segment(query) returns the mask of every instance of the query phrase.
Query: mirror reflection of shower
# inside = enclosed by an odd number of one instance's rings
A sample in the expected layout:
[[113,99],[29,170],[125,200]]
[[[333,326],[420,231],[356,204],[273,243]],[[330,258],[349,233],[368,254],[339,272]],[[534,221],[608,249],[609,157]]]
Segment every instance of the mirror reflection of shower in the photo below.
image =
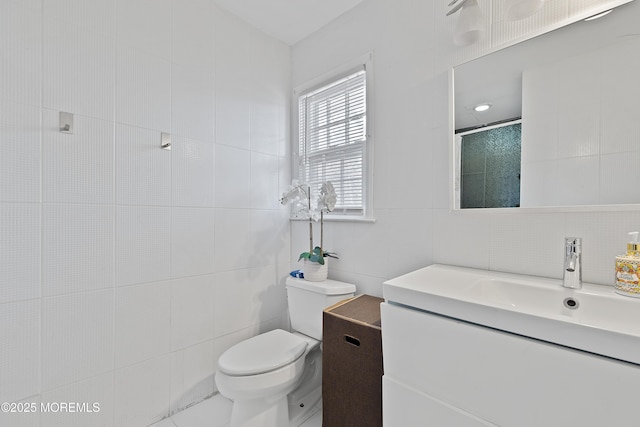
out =
[[478,208],[495,208],[520,207],[521,140],[521,120],[516,120],[490,126],[486,126],[458,133],[456,137],[456,142],[460,155],[460,171],[459,200],[461,209]]

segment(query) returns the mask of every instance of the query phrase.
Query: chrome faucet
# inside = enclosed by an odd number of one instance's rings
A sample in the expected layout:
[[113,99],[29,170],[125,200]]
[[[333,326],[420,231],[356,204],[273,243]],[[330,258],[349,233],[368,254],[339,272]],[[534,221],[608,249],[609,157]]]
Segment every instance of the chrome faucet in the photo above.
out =
[[580,289],[582,285],[581,269],[582,239],[575,237],[567,237],[565,240],[565,254],[564,263],[563,286],[569,288]]

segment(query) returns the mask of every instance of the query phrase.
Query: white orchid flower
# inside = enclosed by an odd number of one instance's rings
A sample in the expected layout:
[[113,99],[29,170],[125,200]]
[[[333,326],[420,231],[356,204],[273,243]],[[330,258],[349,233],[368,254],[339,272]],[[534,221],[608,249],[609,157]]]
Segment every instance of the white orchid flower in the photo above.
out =
[[[298,218],[306,218],[309,222],[309,252],[304,252],[300,255],[300,259],[306,259],[312,262],[316,262],[320,264],[324,264],[324,257],[327,256],[337,258],[336,254],[331,252],[325,252],[323,249],[323,216],[324,212],[331,212],[335,207],[337,199],[336,193],[333,184],[329,181],[322,183],[317,200],[311,201],[311,190],[309,185],[299,180],[294,179],[286,192],[281,195],[280,203],[284,205],[291,204],[291,216]],[[314,221],[320,221],[320,246],[314,248],[313,241],[313,230],[312,225]]]
[[337,198],[334,186],[330,181],[327,181],[322,184],[317,202],[318,209],[330,212],[334,209],[336,204]]
[[309,187],[300,181],[294,179],[289,187],[287,192],[283,193],[279,203],[285,205],[290,203],[294,205],[303,200],[306,204],[308,197],[306,189]]

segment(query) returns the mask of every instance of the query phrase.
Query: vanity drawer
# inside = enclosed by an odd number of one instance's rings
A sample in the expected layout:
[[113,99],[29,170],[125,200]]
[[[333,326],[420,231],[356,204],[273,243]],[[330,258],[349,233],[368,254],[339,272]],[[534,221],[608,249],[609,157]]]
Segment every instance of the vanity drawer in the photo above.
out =
[[452,319],[385,303],[381,306],[385,363],[385,378],[417,390],[451,406],[479,418],[503,427],[569,426],[598,427],[609,425],[619,427],[637,427],[637,388],[640,383],[640,366]]
[[383,413],[384,425],[391,426],[444,426],[467,427],[497,427],[495,425],[468,414],[415,389],[402,384],[386,375],[383,378]]

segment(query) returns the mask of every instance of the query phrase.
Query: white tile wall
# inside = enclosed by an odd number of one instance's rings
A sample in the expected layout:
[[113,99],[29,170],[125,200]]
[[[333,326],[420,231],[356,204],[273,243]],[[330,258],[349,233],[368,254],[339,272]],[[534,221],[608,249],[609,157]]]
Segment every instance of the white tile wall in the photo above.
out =
[[113,290],[101,290],[97,291],[44,298],[42,302],[42,390],[49,390],[113,370],[113,359],[114,299]]
[[[39,412],[31,412],[27,413],[21,412],[16,412],[12,413],[3,413],[2,418],[3,422],[14,427],[36,427],[40,426],[40,416]],[[33,396],[26,399],[22,399],[17,401],[18,404],[26,404],[30,406],[35,405],[36,409],[40,407],[40,396]]]
[[115,246],[116,250],[116,286],[170,279],[171,253],[171,207],[137,206],[117,206],[116,218]]
[[58,204],[44,204],[42,208],[43,212],[42,233],[42,295],[49,296],[109,288],[113,288],[114,282],[113,268],[114,264],[114,207],[110,205]]
[[635,55],[629,55],[624,53],[636,51],[640,46],[640,42],[633,37],[629,40],[618,43],[610,50],[603,51],[603,63],[608,64],[603,71],[601,100],[602,106],[601,127],[603,135],[608,137],[602,140],[601,153],[634,151],[640,132],[640,123],[636,120],[638,107],[636,101],[640,90],[634,82],[634,78],[640,68],[640,59]]
[[[251,190],[250,186],[251,170],[251,151],[224,145],[217,145],[216,149],[215,168],[215,182],[216,186],[215,197],[217,207],[232,208],[247,208],[251,206],[252,202],[250,198]],[[233,182],[233,186],[228,185],[230,181]]]
[[[43,0],[43,6],[45,15],[74,26],[106,36],[113,36],[116,23],[116,0]],[[35,2],[38,0],[30,0]]]
[[214,382],[213,378],[216,368],[216,360],[214,356],[214,341],[210,340],[172,353],[172,365],[171,370],[172,374],[171,391],[171,410],[174,411],[182,409],[189,405],[200,400],[204,397],[213,394],[214,390]]
[[41,253],[40,235],[41,231],[40,225],[41,217],[39,205],[34,204],[0,203],[0,213],[2,220],[0,224],[0,234],[2,241],[0,248],[0,262],[2,266],[0,270],[0,281],[3,285],[0,289],[0,303],[31,299],[40,297]]
[[116,199],[118,204],[137,205],[154,205],[167,206],[171,204],[171,151],[160,149],[161,133],[160,131],[125,125],[117,124],[115,139],[116,165]]
[[[216,357],[233,343],[216,334],[216,297],[242,287],[248,294],[235,296],[234,305],[251,307],[248,313],[225,320],[227,328],[253,334],[283,325],[284,285],[276,280],[287,272],[289,260],[289,229],[285,209],[276,202],[290,180],[289,135],[290,49],[217,8],[212,0],[9,0],[0,2],[0,266],[0,401],[99,401],[102,411],[97,414],[63,414],[18,418],[0,413],[0,426],[145,426],[212,394]],[[74,114],[74,134],[59,133],[59,111]],[[161,132],[171,132],[172,150],[160,150]],[[222,271],[230,280],[218,281]]]
[[2,344],[0,348],[0,373],[3,379],[0,383],[0,398],[4,402],[18,401],[23,398],[38,394],[40,387],[39,381],[41,356],[39,350],[41,333],[40,322],[40,301],[36,300],[2,304],[0,312],[0,336]]
[[[191,0],[187,1],[173,1],[171,7],[172,59],[177,63],[190,63],[187,61],[177,60],[182,57],[181,52],[186,44],[194,47],[198,47],[199,51],[196,59],[198,64],[208,64],[213,65],[214,51],[211,47],[215,36],[217,15],[221,14],[211,1],[205,0]],[[221,34],[226,36],[226,32]]]
[[171,52],[172,0],[116,0],[117,17],[116,22],[116,31],[120,41],[154,55],[167,59],[171,59]]
[[172,207],[171,237],[171,276],[175,278],[196,275],[213,273],[215,269],[214,263],[215,209],[209,208],[192,208]]
[[213,73],[205,67],[193,66],[187,67],[173,64],[171,68],[172,90],[171,97],[172,107],[171,112],[172,132],[178,135],[202,141],[210,142],[214,140],[215,104]]
[[250,175],[249,198],[251,207],[257,209],[265,209],[278,210],[279,206],[279,202],[278,198],[271,197],[272,194],[278,194],[279,190],[279,158],[275,155],[252,152],[250,158]]
[[171,285],[168,281],[122,287],[116,289],[115,308],[115,367],[119,368],[146,360],[156,355],[168,353],[170,349],[171,317]]
[[167,354],[153,359],[150,359],[138,364],[129,366],[115,371],[114,388],[114,425],[120,427],[138,427],[148,425],[161,419],[167,414],[170,402],[171,364],[171,356]]
[[261,254],[251,251],[251,237],[246,231],[250,229],[250,221],[249,210],[245,209],[216,209],[215,231],[214,264],[217,271],[224,271],[248,268],[252,262],[250,254],[259,257]]
[[[114,396],[113,383],[113,374],[109,373],[48,391],[42,394],[42,404],[50,406],[53,410],[41,412],[43,425],[54,427],[85,427],[90,425],[99,426],[113,425],[113,400]],[[82,400],[76,403],[80,405],[87,405],[88,410],[81,412],[56,411],[57,405],[61,402],[76,402],[77,397],[82,395]]]
[[112,37],[96,34],[76,25],[69,25],[68,22],[47,17],[44,21],[43,71],[44,85],[43,103],[44,107],[59,111],[64,111],[107,120],[113,120],[114,104],[115,66],[114,66],[116,51],[115,41]]
[[[140,49],[121,43],[118,47],[116,62],[116,92],[115,96],[116,114],[116,121],[120,123],[167,132],[171,132],[171,64],[169,60]],[[154,23],[154,28],[159,24]]]
[[251,143],[251,83],[251,75],[250,56],[245,53],[251,52],[252,42],[251,38],[252,30],[248,27],[236,24],[237,18],[221,13],[217,15],[215,32],[216,57],[215,68],[216,82],[215,86],[216,96],[216,127],[215,131],[217,143],[248,149]]
[[635,166],[640,159],[640,151],[631,151],[633,152],[618,153],[600,156],[600,185],[601,183],[600,198],[601,202],[614,204],[619,203],[624,203],[629,200],[637,200],[636,198],[640,193],[634,185],[630,187],[625,183],[632,183],[637,182],[640,177],[640,172]]
[[282,271],[285,275],[289,273],[288,266],[290,258],[289,244],[289,240],[286,236],[289,229],[289,219],[286,211],[265,210],[252,210],[249,219],[250,223],[249,232],[251,239],[250,245],[259,256],[252,257],[249,264],[253,267],[274,266],[280,266],[287,263],[287,269]]
[[0,158],[0,201],[38,202],[40,198],[40,163],[41,159],[40,142],[40,109],[34,106],[10,103],[4,97],[0,104],[0,136],[3,152]]
[[42,116],[43,123],[42,144],[42,197],[44,202],[78,203],[113,203],[113,178],[114,174],[113,161],[113,123],[99,119],[74,114],[74,133],[68,134],[59,132],[59,111],[43,109]]
[[[264,322],[279,318],[286,308],[284,283],[285,277],[276,273],[276,268],[271,266],[240,270],[234,270],[216,275],[215,303],[215,336],[225,335]],[[266,287],[258,284],[267,283]]]
[[33,1],[28,4],[20,2],[3,1],[0,5],[0,32],[2,43],[3,59],[0,63],[2,74],[0,81],[3,103],[8,101],[15,103],[39,106],[41,102],[41,93],[43,73],[42,64],[42,13],[40,5]]
[[[173,135],[172,140],[171,160],[172,194],[172,204],[176,206],[188,206],[215,207],[215,169],[214,165],[215,153],[215,144],[208,142],[204,142]],[[206,186],[200,185],[207,182]]]
[[[522,182],[523,206],[621,204],[634,199],[620,184],[637,178],[636,168],[623,165],[632,165],[638,154],[637,142],[640,134],[639,122],[633,118],[639,112],[632,93],[639,91],[633,81],[640,67],[640,63],[635,56],[627,53],[638,50],[637,40],[627,40],[618,44],[567,58],[551,64],[544,64],[525,73],[523,80],[523,167]],[[617,108],[607,108],[615,103]]]
[[172,280],[171,289],[171,350],[179,350],[215,338],[215,288],[218,277],[212,274]]

